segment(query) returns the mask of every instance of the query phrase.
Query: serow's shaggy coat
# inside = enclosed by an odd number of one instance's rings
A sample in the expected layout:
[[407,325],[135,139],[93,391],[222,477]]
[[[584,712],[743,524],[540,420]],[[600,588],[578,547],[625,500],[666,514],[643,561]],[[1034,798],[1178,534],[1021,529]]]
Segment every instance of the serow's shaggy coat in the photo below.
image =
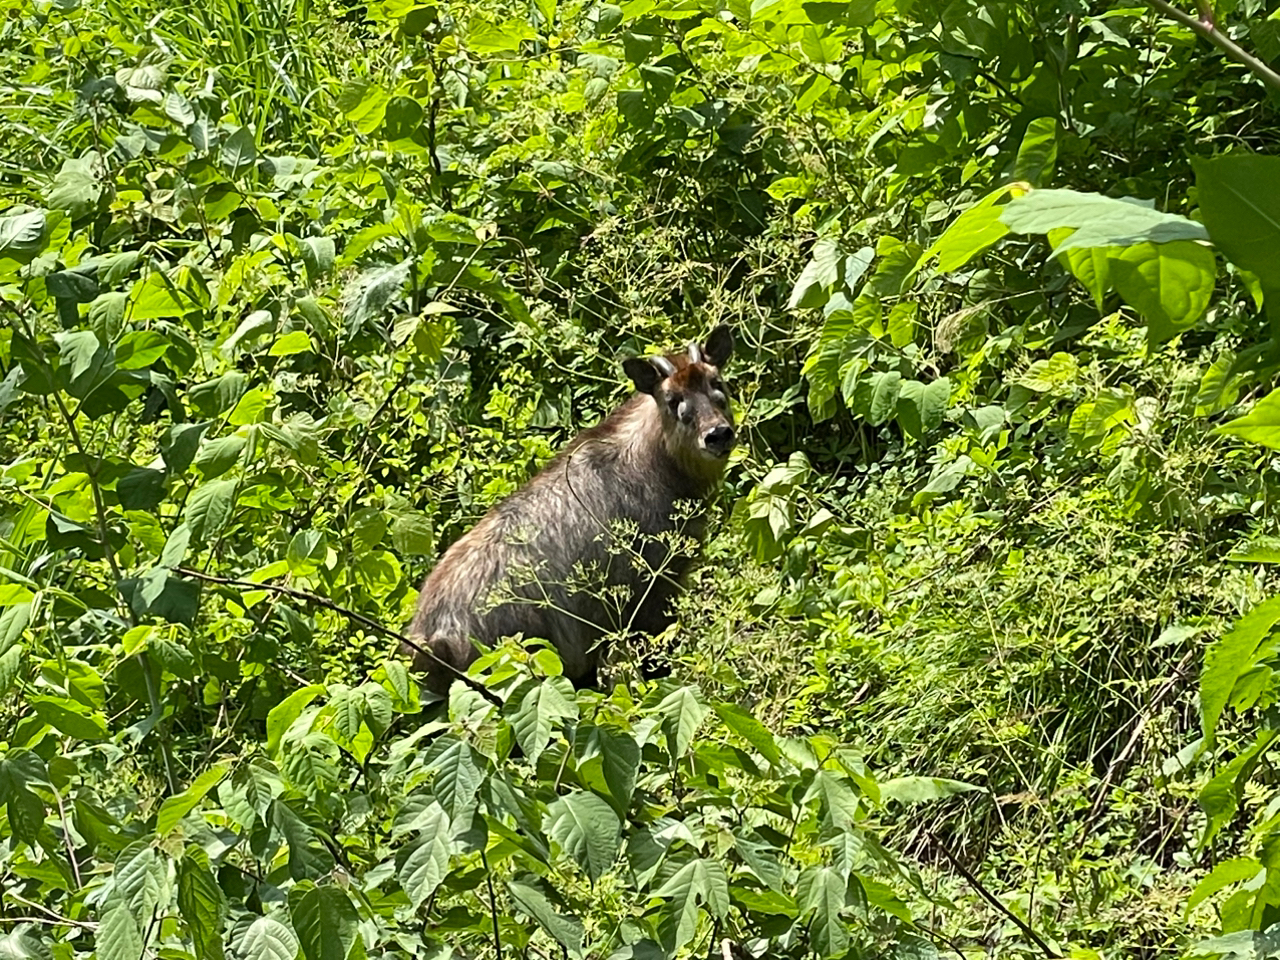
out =
[[684,353],[627,360],[623,366],[638,392],[596,427],[583,431],[524,487],[501,502],[449,548],[424,583],[408,636],[432,655],[413,650],[415,667],[426,672],[428,689],[441,693],[478,656],[473,640],[487,646],[510,635],[549,640],[559,652],[566,675],[578,685],[595,685],[607,636],[660,633],[672,622],[672,601],[705,531],[705,504],[718,486],[735,439],[733,420],[720,370],[734,348],[731,331],[722,325],[711,333],[704,346],[692,343]]

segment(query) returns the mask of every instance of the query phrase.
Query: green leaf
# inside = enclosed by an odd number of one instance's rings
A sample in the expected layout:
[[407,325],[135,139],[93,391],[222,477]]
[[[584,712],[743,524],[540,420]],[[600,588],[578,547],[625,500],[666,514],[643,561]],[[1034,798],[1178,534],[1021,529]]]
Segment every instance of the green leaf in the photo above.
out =
[[397,857],[399,881],[414,910],[427,900],[449,873],[451,827],[449,817],[439,803],[432,801],[427,808],[415,817],[415,825],[418,829],[418,838],[413,844],[403,849]]
[[1174,241],[1208,240],[1208,234],[1202,225],[1184,217],[1157,211],[1149,203],[1131,198],[1118,199],[1066,189],[1038,189],[1013,199],[1004,206],[1000,219],[1012,232],[1045,234],[1062,227],[1074,228],[1074,232],[1053,252],[1057,255],[1074,248],[1116,246],[1126,247],[1137,244],[1168,244]]
[[714,709],[716,713],[729,729],[756,749],[772,766],[777,767],[780,763],[782,758],[774,736],[762,723],[744,709],[736,705],[725,703],[714,703]]
[[542,679],[530,679],[521,684],[505,702],[502,712],[511,724],[517,741],[531,763],[535,763],[545,747],[554,729],[562,725],[564,720],[575,720],[578,716],[578,706],[571,681],[561,676],[555,676]]
[[617,815],[606,801],[590,791],[576,791],[555,801],[548,809],[548,835],[586,871],[593,883],[615,862],[621,843],[621,823]]
[[903,379],[901,374],[896,371],[877,371],[870,376],[870,398],[867,419],[871,425],[876,426],[883,424],[896,412],[897,402]]
[[922,255],[919,262],[923,264],[933,256],[938,256],[937,270],[942,273],[951,272],[963,266],[976,256],[987,250],[1010,232],[1002,219],[1003,207],[996,205],[1009,194],[1011,188],[1004,187],[990,194],[981,201],[959,215]]
[[1257,275],[1264,289],[1280,287],[1280,265],[1275,254],[1280,247],[1280,157],[1239,153],[1210,159],[1192,158],[1202,219],[1212,241],[1232,263]]
[[1148,323],[1148,339],[1153,344],[1159,344],[1193,325],[1206,312],[1215,282],[1217,268],[1211,251],[1196,242],[1183,240],[1158,244],[1137,243],[1110,259],[1111,272],[1115,287],[1124,299],[1140,313]]
[[257,152],[253,130],[246,126],[242,126],[229,135],[222,143],[220,149],[220,159],[229,176],[235,178],[249,171],[256,164]]
[[1015,180],[1030,182],[1035,187],[1047,180],[1051,179],[1057,155],[1057,144],[1058,122],[1056,117],[1038,117],[1031,120],[1025,131],[1016,157],[1014,175]]
[[116,366],[120,369],[138,369],[148,367],[165,354],[170,346],[170,340],[155,330],[143,330],[127,333],[115,347]]
[[788,301],[787,310],[793,310],[821,306],[828,298],[828,290],[835,285],[840,276],[841,261],[844,255],[834,238],[825,237],[818,240],[813,247],[810,260],[796,280]]
[[1251,857],[1239,857],[1219,862],[1210,873],[1200,880],[1188,898],[1183,915],[1189,915],[1194,908],[1219,891],[1227,887],[1250,880],[1263,870],[1263,865],[1257,860]]
[[624,815],[629,806],[636,781],[641,755],[639,746],[630,733],[610,726],[583,723],[576,726],[574,744],[579,770],[584,773],[589,769],[588,764],[598,758],[604,783],[620,815]]
[[1200,681],[1200,698],[1202,731],[1206,739],[1212,741],[1220,717],[1239,678],[1258,663],[1259,649],[1280,619],[1280,597],[1274,597],[1256,606],[1239,620],[1230,630],[1207,649]]
[[570,957],[581,958],[587,956],[583,951],[584,928],[581,921],[574,914],[560,914],[545,894],[535,884],[513,880],[508,882],[507,888],[518,908],[532,918],[565,949]]
[[831,866],[812,866],[801,872],[797,887],[796,900],[804,914],[811,917],[809,932],[811,943],[818,956],[826,958],[841,955],[848,949],[850,941],[848,931],[839,915],[848,902],[848,882],[837,869]]
[[305,237],[298,240],[298,251],[306,270],[309,281],[314,284],[333,269],[336,254],[334,240],[330,237]]
[[[321,877],[333,868],[333,856],[312,827],[289,803],[282,799],[276,799],[270,805],[270,823],[274,833],[285,841],[288,848],[287,864],[289,875],[296,881],[313,880]],[[299,925],[298,932],[303,936],[303,930]]]
[[380,127],[383,122],[391,95],[384,89],[371,81],[360,79],[349,81],[341,90],[337,99],[338,110],[362,133],[371,134]]
[[17,604],[8,607],[0,612],[0,655],[4,655],[21,640],[30,621],[31,604]]
[[267,746],[268,752],[274,755],[278,751],[282,737],[307,707],[316,697],[324,694],[327,689],[326,684],[313,684],[295,691],[270,710],[266,718]]
[[222,781],[230,769],[231,761],[224,761],[215,765],[203,773],[182,793],[164,800],[157,814],[156,833],[163,838],[174,829],[186,815],[192,811],[215,786]]
[[891,779],[880,784],[880,792],[883,800],[893,800],[903,804],[913,804],[933,801],[966,792],[986,792],[985,788],[955,780],[943,778],[916,776],[909,776]]
[[664,942],[669,952],[675,952],[689,943],[697,931],[699,914],[698,905],[703,903],[712,915],[718,918],[726,917],[729,909],[729,886],[723,863],[718,860],[696,859],[685,864],[660,887],[651,896],[671,901],[666,905],[663,916]]
[[198,847],[191,847],[177,866],[177,901],[179,910],[197,949],[197,956],[202,960],[220,960],[224,957],[223,944],[223,924],[229,910],[225,894],[210,870],[207,854]]
[[254,920],[240,940],[238,951],[246,960],[296,960],[301,949],[301,944],[291,928],[272,916],[261,916]]
[[42,250],[46,220],[46,213],[41,209],[18,214],[0,217],[0,268],[3,268],[5,260],[11,260],[18,264],[27,264]]
[[1274,449],[1280,449],[1280,388],[1277,388],[1255,404],[1249,413],[1219,426],[1215,432],[1222,434],[1235,436]]
[[196,542],[207,542],[217,538],[227,526],[234,512],[237,488],[237,480],[216,480],[201,485],[189,497],[183,517]]
[[693,738],[711,711],[697,688],[690,686],[683,686],[672,692],[657,705],[656,713],[664,719],[662,725],[666,735],[669,753],[674,762],[684,757]]
[[[1246,543],[1237,546],[1224,558],[1231,562],[1264,563],[1269,564],[1280,563],[1280,537],[1259,537]],[[0,639],[0,650],[4,649],[2,639]]]
[[120,853],[116,861],[112,880],[117,893],[125,899],[132,914],[138,918],[150,918],[155,910],[162,902],[166,902],[170,894],[167,865],[155,848],[144,840],[133,842]]
[[476,794],[484,780],[484,773],[476,760],[473,748],[466,742],[456,737],[445,735],[434,741],[423,759],[427,767],[435,773],[432,783],[434,793],[452,822],[457,823],[470,820]]
[[358,914],[348,894],[340,886],[329,884],[323,886],[303,885],[294,888],[289,897],[291,917],[306,960],[345,960],[355,943],[357,936]]
[[116,490],[121,505],[127,510],[153,511],[165,496],[165,471],[139,467],[131,469],[117,481]]
[[247,444],[247,439],[239,434],[231,434],[202,444],[194,460],[194,465],[205,480],[212,480],[227,472],[236,464]]
[[786,889],[784,868],[780,860],[781,851],[771,845],[752,840],[735,833],[733,839],[734,847],[750,870],[770,889],[779,893],[785,893]]
[[105,716],[69,698],[31,695],[26,698],[27,705],[33,708],[40,719],[64,734],[78,740],[95,741],[108,738],[108,730]]
[[824,824],[836,829],[843,830],[848,829],[858,818],[860,805],[857,794],[846,777],[829,770],[818,770],[814,775],[813,781],[804,795],[801,802],[808,803],[815,799],[819,801]]
[[97,957],[101,960],[140,960],[144,953],[144,940],[139,922],[125,905],[115,905],[101,915],[95,938]]
[[314,352],[314,347],[308,333],[303,330],[294,330],[277,339],[269,349],[268,355],[278,357],[289,356],[309,352]]

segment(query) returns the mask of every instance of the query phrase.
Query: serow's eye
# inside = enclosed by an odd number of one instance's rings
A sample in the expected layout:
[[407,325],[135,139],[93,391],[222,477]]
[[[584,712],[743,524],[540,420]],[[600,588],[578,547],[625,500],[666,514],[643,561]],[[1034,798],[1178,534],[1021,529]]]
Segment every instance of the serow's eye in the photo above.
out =
[[668,405],[672,414],[678,414],[680,407],[683,401],[683,397],[678,395],[673,395],[668,398]]

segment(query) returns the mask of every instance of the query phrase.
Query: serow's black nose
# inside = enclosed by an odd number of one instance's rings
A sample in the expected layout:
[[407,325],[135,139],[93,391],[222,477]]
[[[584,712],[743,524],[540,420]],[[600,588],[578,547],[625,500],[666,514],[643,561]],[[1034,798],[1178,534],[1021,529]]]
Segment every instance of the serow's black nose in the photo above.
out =
[[734,432],[731,426],[725,425],[720,425],[708,432],[704,438],[704,444],[709,451],[718,455],[727,455],[732,447],[734,439]]

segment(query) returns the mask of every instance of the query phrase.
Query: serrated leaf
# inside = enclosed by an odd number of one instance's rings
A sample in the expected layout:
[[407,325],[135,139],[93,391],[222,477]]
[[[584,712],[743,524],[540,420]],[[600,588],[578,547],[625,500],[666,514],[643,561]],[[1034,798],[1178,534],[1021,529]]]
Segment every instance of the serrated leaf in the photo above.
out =
[[99,960],[139,960],[144,954],[144,942],[141,928],[138,921],[125,905],[115,905],[102,914],[95,937],[96,953]]
[[560,675],[541,679],[531,679],[523,683],[504,704],[503,713],[511,725],[517,741],[531,763],[535,763],[550,739],[553,730],[567,720],[578,718],[578,708],[575,693],[569,680]]
[[548,809],[548,835],[586,871],[593,883],[614,863],[621,845],[621,822],[612,808],[604,799],[589,791],[576,791],[555,801]]
[[425,766],[435,774],[432,783],[434,793],[452,822],[457,823],[469,819],[474,806],[475,796],[484,779],[484,773],[476,760],[474,750],[468,743],[452,736],[441,736],[429,748],[424,759]]
[[290,927],[271,916],[261,916],[254,920],[240,940],[238,951],[247,960],[296,960],[301,948],[298,938]]
[[53,727],[61,733],[78,740],[95,741],[108,738],[108,730],[105,716],[69,698],[31,695],[26,698],[27,705],[34,709],[41,720]]
[[414,820],[419,832],[417,840],[398,856],[398,879],[414,910],[427,900],[449,873],[451,824],[449,818],[441,806],[434,801]]
[[848,882],[835,867],[828,866],[808,867],[802,872],[797,887],[796,900],[803,913],[810,918],[809,930],[810,940],[818,956],[826,958],[841,955],[848,949],[850,941],[849,933],[839,914],[848,902]]
[[695,687],[685,686],[672,692],[659,703],[655,712],[663,718],[662,728],[666,734],[669,752],[673,760],[678,760],[684,756],[693,737],[711,712],[711,708],[705,703],[700,692]]
[[224,761],[215,765],[197,777],[186,790],[175,796],[165,799],[157,813],[156,832],[163,837],[176,827],[180,821],[198,805],[209,792],[227,775],[231,765],[231,761]]
[[215,480],[201,485],[189,496],[184,513],[184,520],[196,541],[204,543],[217,538],[227,526],[234,512],[238,483],[234,480]]
[[575,915],[559,913],[544,893],[532,884],[513,880],[508,882],[507,887],[517,907],[531,917],[564,948],[570,957],[581,958],[586,956],[583,950],[584,929],[581,921]]
[[297,897],[290,895],[290,913],[306,960],[345,960],[355,943],[359,918],[355,907],[346,891],[337,885],[328,884],[321,886],[312,886]]
[[228,910],[226,896],[211,871],[203,850],[193,847],[179,863],[177,874],[177,900],[179,909],[197,949],[199,960],[220,960],[224,957],[222,929]]

